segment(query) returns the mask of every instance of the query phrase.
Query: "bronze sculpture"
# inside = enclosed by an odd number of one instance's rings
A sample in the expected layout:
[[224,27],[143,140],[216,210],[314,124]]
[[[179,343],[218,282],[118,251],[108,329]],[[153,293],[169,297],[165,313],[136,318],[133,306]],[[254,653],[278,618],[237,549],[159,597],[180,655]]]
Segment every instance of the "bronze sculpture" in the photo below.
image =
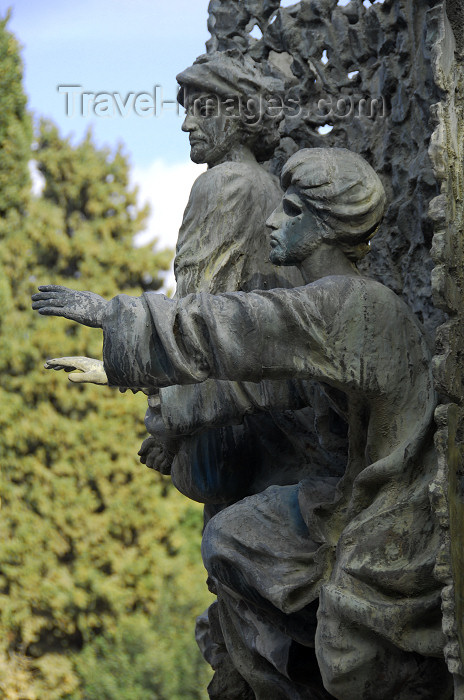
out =
[[[317,379],[350,428],[350,455],[344,478],[309,477],[292,486],[275,486],[230,506],[212,518],[205,532],[204,560],[219,596],[221,626],[234,663],[258,697],[328,697],[323,689],[311,688],[303,658],[316,654],[326,691],[340,700],[360,698],[451,698],[451,678],[441,657],[444,644],[440,614],[440,587],[433,574],[439,537],[428,500],[428,488],[437,468],[431,439],[436,398],[431,375],[430,354],[422,329],[404,303],[385,287],[358,274],[351,261],[361,258],[380,221],[385,202],[382,184],[365,160],[344,149],[306,149],[294,155],[283,169],[282,183],[285,190],[283,205],[270,218],[273,263],[298,264],[308,284],[296,289],[217,295],[198,294],[174,301],[151,293],[138,300],[121,296],[108,303],[93,294],[46,286],[34,297],[34,307],[44,314],[60,315],[88,325],[104,327],[104,365],[110,384],[133,387],[196,384],[213,377],[220,380]],[[71,361],[57,360],[48,364],[57,368],[79,366]],[[319,598],[318,624],[315,630],[313,603]]]
[[[275,573],[268,557],[268,575],[262,582],[228,577],[235,568],[253,580],[249,555],[237,562],[238,547],[266,548],[266,522],[283,534],[282,522],[293,522],[293,531],[275,563],[284,566],[288,557],[290,581],[298,579],[297,555],[308,553],[307,517],[316,502],[334,494],[334,485],[344,468],[346,412],[339,389],[323,390],[333,396],[318,415],[321,393],[316,382],[296,378],[274,380],[289,383],[285,407],[307,413],[296,455],[306,446],[308,463],[298,458],[281,483],[277,480],[291,450],[273,465],[272,454],[279,455],[278,439],[269,451],[271,471],[244,487],[242,482],[228,503],[207,504],[208,517],[214,516],[205,533],[204,556],[211,573],[211,584],[221,595],[221,622],[233,657],[229,671],[215,676],[223,680],[210,689],[210,698],[299,697],[347,699],[353,697],[450,697],[464,699],[463,555],[462,544],[464,502],[462,482],[462,341],[463,290],[462,241],[464,206],[462,197],[464,45],[459,1],[427,0],[418,4],[407,0],[362,1],[304,0],[284,9],[278,0],[212,0],[210,6],[208,56],[239,54],[262,75],[275,75],[276,65],[285,76],[285,95],[298,109],[287,114],[279,126],[279,142],[265,169],[280,175],[283,163],[299,149],[310,147],[346,147],[364,156],[381,178],[388,194],[388,209],[359,270],[397,292],[423,324],[429,338],[436,341],[432,366],[439,399],[433,424],[431,414],[436,398],[426,391],[423,454],[414,471],[414,448],[403,455],[407,468],[390,483],[387,471],[368,484],[367,497],[375,499],[376,487],[393,499],[395,483],[412,489],[410,504],[399,498],[384,518],[394,542],[379,558],[386,569],[399,557],[393,584],[372,573],[375,528],[357,529],[360,515],[353,515],[353,533],[363,533],[357,549],[348,532],[338,533],[332,583],[312,575],[305,559],[302,591],[315,582],[315,600],[294,613],[283,613],[267,591]],[[273,414],[278,401],[265,402],[250,391],[220,405],[247,408],[243,425]],[[88,372],[71,375],[73,381],[107,381],[100,362],[68,357],[67,364]],[[376,334],[389,336],[393,348],[404,337],[403,324],[413,330],[414,320],[402,306],[397,337],[385,325]],[[365,439],[371,415],[361,414],[356,428],[350,430],[350,455]],[[405,609],[397,616],[389,585],[411,587]],[[243,523],[256,524],[250,504],[263,514],[260,537],[247,543]],[[201,407],[213,430],[237,430],[238,424],[219,427],[227,412],[208,411],[207,402]],[[318,581],[321,588],[320,624],[316,645],[327,691],[323,687],[314,652]],[[198,357],[186,355],[167,380],[180,371],[184,380],[204,350],[195,346]],[[422,365],[431,387],[430,365],[421,329],[416,349],[423,347]],[[392,517],[416,503],[418,521]],[[311,517],[310,535],[322,546],[324,531],[318,534],[317,517]],[[218,482],[221,489],[237,487],[224,469]],[[170,471],[161,449],[154,457],[153,466]],[[189,382],[212,370],[205,358]],[[411,565],[410,557],[421,552],[424,542],[430,543],[423,560]],[[336,588],[350,588],[350,580],[358,590],[343,598]],[[429,587],[430,597],[420,606],[420,585]],[[177,301],[183,322],[188,318],[184,301]],[[241,611],[243,617],[232,643],[230,636]],[[295,493],[305,506],[296,518]],[[331,512],[322,506],[314,511],[323,520]],[[233,290],[219,287],[202,290],[216,294]],[[251,683],[238,680],[234,663]],[[418,369],[413,363],[404,388]],[[199,96],[215,100],[215,89]],[[194,394],[202,384],[193,384],[186,388]],[[171,302],[155,304],[172,311]],[[372,658],[371,639],[379,654]],[[365,477],[355,476],[356,489]],[[332,642],[344,638],[335,651]],[[368,676],[376,676],[360,691]],[[392,386],[399,380],[392,369]],[[256,41],[254,26],[263,36]],[[329,310],[337,319],[339,308]]]

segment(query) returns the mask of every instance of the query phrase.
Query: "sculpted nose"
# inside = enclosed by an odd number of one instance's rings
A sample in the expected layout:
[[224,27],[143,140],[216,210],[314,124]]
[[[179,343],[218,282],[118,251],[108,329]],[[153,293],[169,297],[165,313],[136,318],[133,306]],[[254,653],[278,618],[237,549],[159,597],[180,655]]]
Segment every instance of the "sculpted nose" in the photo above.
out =
[[267,220],[266,222],[266,226],[274,230],[279,229],[282,221],[282,213],[283,211],[281,207],[274,210]]
[[182,125],[182,131],[187,132],[191,132],[195,127],[195,121],[191,114],[187,114]]

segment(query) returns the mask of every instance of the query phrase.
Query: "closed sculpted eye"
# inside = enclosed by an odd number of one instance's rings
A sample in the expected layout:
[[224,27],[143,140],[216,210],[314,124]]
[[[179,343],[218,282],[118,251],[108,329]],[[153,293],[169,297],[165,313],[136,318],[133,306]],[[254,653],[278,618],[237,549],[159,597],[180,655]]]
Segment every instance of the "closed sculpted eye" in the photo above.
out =
[[302,207],[290,198],[284,197],[283,202],[283,209],[285,214],[292,217],[298,217],[302,212]]

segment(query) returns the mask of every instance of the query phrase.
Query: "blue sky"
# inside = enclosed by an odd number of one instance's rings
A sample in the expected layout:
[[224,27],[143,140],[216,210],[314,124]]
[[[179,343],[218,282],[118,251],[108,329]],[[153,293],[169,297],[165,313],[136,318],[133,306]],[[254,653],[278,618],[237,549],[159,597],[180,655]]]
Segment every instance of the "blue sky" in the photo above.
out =
[[[207,26],[209,0],[0,0],[0,15],[4,16],[8,8],[13,9],[9,26],[23,46],[22,54],[25,66],[25,88],[30,100],[30,107],[36,115],[48,116],[59,125],[63,134],[80,138],[91,124],[98,143],[113,146],[119,141],[123,142],[134,166],[145,169],[157,158],[176,164],[184,163],[189,157],[188,138],[180,131],[182,120],[173,107],[158,111],[157,116],[138,117],[132,108],[125,119],[117,113],[112,117],[96,117],[91,108],[87,117],[80,117],[77,109],[73,117],[66,116],[66,95],[57,91],[58,85],[81,85],[80,92],[101,93],[117,93],[124,102],[129,93],[153,93],[155,84],[161,86],[166,100],[174,100],[176,96],[176,75],[205,51],[205,42],[209,37]],[[281,0],[282,7],[294,4],[295,0]]]
[[[176,75],[204,51],[204,44],[208,37],[206,25],[208,0],[78,0],[0,0],[2,16],[8,7],[12,7],[12,18],[9,26],[23,45],[23,58],[25,65],[25,88],[30,100],[30,107],[35,113],[50,117],[59,124],[63,133],[80,137],[91,124],[98,142],[112,145],[123,140],[134,165],[145,168],[156,158],[167,158],[171,164],[183,162],[188,158],[188,138],[180,132],[181,119],[176,113],[158,109],[157,116],[138,117],[132,108],[125,119],[117,113],[112,117],[96,117],[91,108],[87,117],[80,117],[77,109],[73,117],[66,117],[66,95],[57,91],[59,85],[81,85],[80,90],[93,93],[118,93],[124,101],[129,93],[145,92],[153,94],[155,84],[161,86],[166,100],[174,100],[176,93]],[[158,87],[158,104],[162,95]]]

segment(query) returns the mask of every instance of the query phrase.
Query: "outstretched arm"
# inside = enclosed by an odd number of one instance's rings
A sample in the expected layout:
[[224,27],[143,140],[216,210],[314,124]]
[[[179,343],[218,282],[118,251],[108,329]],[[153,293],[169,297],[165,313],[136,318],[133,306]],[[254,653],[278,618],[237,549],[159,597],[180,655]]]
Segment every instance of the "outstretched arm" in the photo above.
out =
[[39,292],[32,296],[32,308],[37,311],[42,315],[47,315],[60,316],[87,326],[101,328],[104,314],[108,302],[98,295],[87,291],[82,292],[73,290],[63,286],[55,285],[39,286]]
[[[110,385],[134,389],[200,383],[209,378],[225,380],[258,382],[264,379],[319,379],[325,381],[345,381],[351,365],[351,358],[342,344],[344,336],[337,331],[348,312],[347,320],[363,325],[362,314],[353,315],[351,299],[355,297],[350,278],[341,286],[328,278],[301,288],[261,292],[220,294],[216,296],[204,294],[192,295],[176,301],[155,293],[147,293],[138,298],[119,295],[109,302],[90,292],[76,292],[65,287],[42,287],[39,294],[34,295],[34,306],[41,314],[62,316],[90,326],[103,328],[104,341],[103,352],[104,368]],[[327,336],[334,328],[340,347],[334,347],[334,339]]]
[[110,385],[165,387],[169,386],[200,383],[209,378],[222,380],[258,382],[264,379],[280,379],[339,378],[342,366],[326,331],[334,325],[335,308],[339,306],[339,291],[328,295],[325,285],[315,284],[302,288],[261,292],[220,294],[216,296],[205,294],[191,295],[176,301],[155,293],[147,293],[137,299],[120,294],[111,301],[103,321],[104,344],[103,358]]

